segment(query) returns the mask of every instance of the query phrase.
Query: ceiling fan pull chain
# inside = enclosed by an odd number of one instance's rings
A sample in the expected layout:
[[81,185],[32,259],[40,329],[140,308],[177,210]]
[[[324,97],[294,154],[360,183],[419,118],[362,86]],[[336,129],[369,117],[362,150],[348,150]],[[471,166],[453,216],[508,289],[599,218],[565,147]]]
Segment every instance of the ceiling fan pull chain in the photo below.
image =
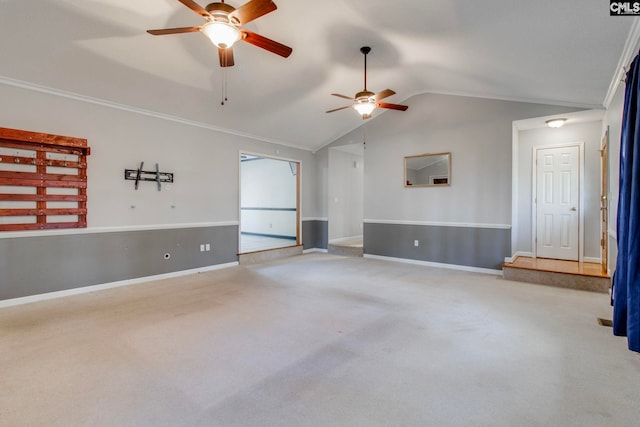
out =
[[222,68],[221,85],[221,96],[222,100],[221,101],[221,105],[224,106],[227,99],[226,92],[227,88],[226,83],[226,79],[227,75],[226,72],[226,68]]
[[227,70],[225,67],[224,74],[224,100],[225,102],[229,99],[227,98],[228,92],[228,77]]
[[363,126],[363,149],[366,150],[366,126]]

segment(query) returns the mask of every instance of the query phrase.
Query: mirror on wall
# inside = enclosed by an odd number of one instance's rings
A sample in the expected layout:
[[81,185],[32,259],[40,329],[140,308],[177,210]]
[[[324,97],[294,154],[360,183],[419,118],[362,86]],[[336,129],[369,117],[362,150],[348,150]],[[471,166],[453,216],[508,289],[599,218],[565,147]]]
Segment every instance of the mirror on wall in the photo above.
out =
[[449,186],[451,181],[451,153],[446,153],[424,154],[404,157],[404,183],[405,187]]

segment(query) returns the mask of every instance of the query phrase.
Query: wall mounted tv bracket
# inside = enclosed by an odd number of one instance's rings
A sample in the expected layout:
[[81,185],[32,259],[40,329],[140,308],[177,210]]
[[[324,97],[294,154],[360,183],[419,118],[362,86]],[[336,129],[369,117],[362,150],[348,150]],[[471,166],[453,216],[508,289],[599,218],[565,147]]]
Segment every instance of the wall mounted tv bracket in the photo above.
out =
[[155,181],[157,184],[157,190],[161,192],[161,183],[174,183],[174,173],[160,172],[158,163],[155,164],[155,171],[143,171],[144,162],[141,162],[139,168],[135,170],[133,169],[125,169],[124,176],[125,180],[135,180],[135,190],[138,190],[139,181]]

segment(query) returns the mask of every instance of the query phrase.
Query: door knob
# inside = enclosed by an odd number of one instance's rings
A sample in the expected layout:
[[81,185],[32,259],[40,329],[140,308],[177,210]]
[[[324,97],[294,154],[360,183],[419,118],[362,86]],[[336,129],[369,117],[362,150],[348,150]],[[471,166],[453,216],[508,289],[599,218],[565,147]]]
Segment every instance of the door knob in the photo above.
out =
[[575,207],[573,207],[569,210],[573,211],[577,211],[577,208]]

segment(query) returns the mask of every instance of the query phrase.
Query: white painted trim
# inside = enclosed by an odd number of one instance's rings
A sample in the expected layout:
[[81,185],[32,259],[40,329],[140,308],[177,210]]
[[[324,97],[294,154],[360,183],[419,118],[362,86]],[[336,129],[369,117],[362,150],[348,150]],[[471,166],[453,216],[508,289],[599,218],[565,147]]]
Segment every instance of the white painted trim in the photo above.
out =
[[99,227],[72,229],[40,230],[12,232],[4,232],[0,233],[0,239],[7,238],[32,237],[36,237],[56,235],[95,234],[101,233],[124,232],[176,229],[197,228],[231,226],[235,226],[239,225],[239,221],[222,221],[220,222],[192,223],[162,224],[139,225],[127,226]]
[[511,247],[513,251],[517,246],[519,230],[518,211],[519,204],[518,191],[518,171],[519,149],[519,131],[517,127],[517,122],[513,120],[512,125],[512,168],[511,191],[512,197],[511,221],[512,225],[511,236]]
[[387,220],[369,219],[365,219],[363,223],[382,224],[405,225],[437,226],[442,227],[452,227],[475,228],[504,229],[511,229],[511,225],[507,224],[498,224],[476,223],[443,222],[435,221],[422,221],[400,220]]
[[52,95],[109,108],[115,109],[178,123],[186,125],[210,130],[255,140],[294,148],[306,151],[311,151],[310,148],[297,145],[243,132],[237,130],[219,127],[207,123],[195,121],[176,116],[166,114],[127,105],[113,102],[76,93],[48,87],[6,77],[0,75],[0,84]]
[[332,244],[341,242],[345,241],[359,238],[363,238],[363,235],[361,234],[359,235],[353,236],[340,238],[329,240],[328,243],[332,243]]
[[[296,182],[296,218],[298,222],[296,229],[296,245],[302,245],[303,237],[302,223],[303,221],[301,212],[303,204],[303,196],[302,192],[303,184],[303,176],[302,172],[303,166],[303,161],[299,160],[282,157],[278,157],[280,151],[276,149],[276,154],[275,156],[263,154],[258,152],[253,152],[240,149],[238,153],[238,218],[242,219],[242,154],[273,160],[283,161],[291,163],[295,163],[299,165]],[[242,226],[239,220],[238,233],[238,247],[240,248],[242,244]]]
[[439,268],[479,273],[497,275],[502,275],[502,270],[497,270],[489,269],[442,263],[438,263],[411,259],[390,257],[367,254],[363,254],[364,258],[368,258],[380,260],[384,260],[394,262],[432,267]]
[[603,101],[603,106],[608,109],[624,77],[625,67],[628,67],[637,53],[640,46],[640,20],[634,19],[626,41],[620,58],[609,86],[609,88]]
[[140,284],[160,280],[179,277],[206,272],[218,270],[231,267],[238,266],[239,262],[232,262],[221,264],[157,275],[125,280],[103,284],[93,285],[53,292],[35,295],[4,300],[0,301],[0,308],[20,305],[35,302],[49,300],[74,295],[82,294],[109,289],[125,286]]
[[328,251],[327,249],[317,248],[313,248],[311,249],[303,250],[303,254],[314,253],[328,253]]
[[522,257],[535,258],[534,254],[532,252],[518,251],[515,253],[510,257],[505,257],[505,262],[511,263],[519,257]]
[[534,145],[532,148],[532,181],[531,204],[531,216],[532,221],[531,234],[532,232],[531,240],[533,257],[537,257],[537,214],[538,204],[535,202],[537,194],[537,178],[538,178],[536,161],[537,159],[537,150],[571,147],[577,146],[579,150],[579,168],[578,172],[579,186],[579,191],[578,234],[578,262],[584,262],[584,221],[585,177],[585,145],[584,141],[571,142],[546,145]]
[[328,220],[328,218],[326,217],[306,217],[302,218],[302,221],[323,221],[327,222]]
[[600,264],[602,264],[602,260],[601,257],[584,257],[584,262]]

